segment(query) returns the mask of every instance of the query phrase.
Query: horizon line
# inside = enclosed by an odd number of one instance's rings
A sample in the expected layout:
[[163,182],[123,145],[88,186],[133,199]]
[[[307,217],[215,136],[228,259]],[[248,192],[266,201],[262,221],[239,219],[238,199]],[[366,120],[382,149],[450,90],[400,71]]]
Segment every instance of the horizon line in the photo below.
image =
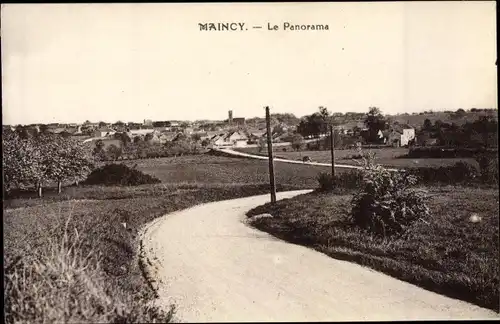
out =
[[[131,123],[142,123],[147,120],[152,122],[163,121],[185,122],[208,121],[223,122],[228,119],[198,119],[194,120],[186,119],[161,119],[143,118],[142,121],[125,121],[121,119],[117,119],[116,121],[109,122],[104,120],[92,121],[89,118],[82,122],[66,121],[37,122],[26,124],[19,123],[9,124],[4,124],[2,119],[2,126],[34,125],[63,124],[82,124],[86,121],[93,123],[103,122],[107,124],[113,124],[118,122],[122,122],[126,124]],[[438,110],[430,109],[431,110],[399,112],[395,114],[382,114],[385,116],[396,116],[408,114],[408,115],[421,114],[446,113],[447,112],[457,112],[447,109],[442,109]],[[301,116],[300,117],[291,112],[275,112],[270,115],[280,115],[289,114],[294,116],[299,119],[309,116],[315,113],[315,112]],[[499,110],[495,107],[485,108],[474,107],[470,108],[459,108],[456,110],[462,109],[467,112],[469,112],[473,109],[484,110]],[[353,114],[367,114],[365,112],[344,111],[346,112],[329,112],[332,114],[339,114],[337,113],[346,114],[350,113]],[[251,119],[258,118],[265,119],[264,113],[262,117],[257,116],[249,117],[233,116],[233,118],[240,118]]]

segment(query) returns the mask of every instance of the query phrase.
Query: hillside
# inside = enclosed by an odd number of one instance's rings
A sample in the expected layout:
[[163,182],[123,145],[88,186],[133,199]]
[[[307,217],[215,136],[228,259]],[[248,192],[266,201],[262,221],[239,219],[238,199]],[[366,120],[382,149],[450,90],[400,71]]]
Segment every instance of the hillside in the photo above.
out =
[[407,124],[416,128],[421,127],[426,119],[428,119],[434,124],[435,120],[440,120],[446,123],[454,123],[458,125],[462,125],[467,122],[472,122],[478,119],[482,116],[490,116],[498,120],[498,109],[490,109],[492,110],[471,111],[467,111],[461,116],[457,115],[456,112],[446,112],[442,111],[436,112],[430,112],[407,114],[408,113],[387,116],[391,121],[400,123],[401,124]]

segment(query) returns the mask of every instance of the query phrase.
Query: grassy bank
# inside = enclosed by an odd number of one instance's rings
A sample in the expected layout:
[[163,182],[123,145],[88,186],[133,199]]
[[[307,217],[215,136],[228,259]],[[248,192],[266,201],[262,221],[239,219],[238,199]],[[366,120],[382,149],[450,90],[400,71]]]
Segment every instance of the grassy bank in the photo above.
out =
[[[453,187],[429,188],[431,197],[429,203],[432,217],[423,222],[417,224],[406,239],[381,240],[355,229],[348,218],[351,195],[334,195],[330,193],[312,193],[277,202],[275,206],[267,204],[250,211],[249,216],[265,213],[273,214],[274,218],[263,218],[253,221],[254,226],[287,241],[311,247],[333,257],[358,263],[433,291],[498,311],[499,307],[499,254],[498,189],[488,189]],[[478,223],[472,223],[467,220],[475,212],[483,219]]]

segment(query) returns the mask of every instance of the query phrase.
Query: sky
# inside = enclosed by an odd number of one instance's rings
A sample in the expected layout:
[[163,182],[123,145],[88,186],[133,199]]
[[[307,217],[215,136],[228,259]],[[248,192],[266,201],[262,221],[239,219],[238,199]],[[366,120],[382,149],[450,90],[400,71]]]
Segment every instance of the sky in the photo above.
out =
[[[292,113],[299,117],[316,112],[319,106],[325,106],[332,112],[365,112],[372,105],[389,114],[411,112],[481,108],[497,108],[496,29],[495,2],[470,2],[281,3],[141,4],[2,4],[1,16],[2,66],[2,124],[101,121],[116,121],[226,119],[228,110],[233,110],[234,117],[264,117],[264,106],[270,106],[272,113]],[[245,31],[200,31],[198,24],[206,22],[243,22],[250,28]],[[294,24],[327,24],[330,29],[319,31],[282,31],[284,21]],[[267,23],[279,26],[280,30],[268,31]],[[263,29],[252,29],[257,24]]]

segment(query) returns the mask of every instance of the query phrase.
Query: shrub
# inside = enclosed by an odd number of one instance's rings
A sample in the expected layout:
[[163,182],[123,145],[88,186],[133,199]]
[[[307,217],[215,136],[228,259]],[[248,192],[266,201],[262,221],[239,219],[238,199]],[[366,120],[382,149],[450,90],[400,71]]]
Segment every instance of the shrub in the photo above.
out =
[[160,180],[150,175],[145,174],[138,170],[130,168],[124,164],[108,164],[93,171],[84,182],[84,184],[93,185],[120,185],[129,186],[160,183]]
[[317,178],[319,185],[319,191],[330,191],[334,188],[332,176],[330,173],[322,172],[318,174]]
[[485,183],[489,183],[498,184],[499,182],[499,174],[498,176],[499,162],[497,156],[490,155],[486,154],[482,154],[476,157],[476,161],[478,162],[480,173],[480,177],[481,181]]
[[334,175],[336,176],[332,179],[331,173],[322,172],[318,175],[317,179],[319,184],[319,191],[331,191],[336,188],[341,189],[355,189],[360,187],[363,178],[363,174],[361,170],[349,170],[349,171]]
[[362,184],[363,178],[363,172],[360,170],[355,169],[344,172],[343,172],[338,175],[335,176],[334,183],[336,187],[338,187],[348,189],[355,189],[359,188]]
[[428,216],[429,214],[429,209],[426,204],[424,193],[410,188],[418,182],[414,176],[405,172],[391,172],[380,166],[374,165],[372,160],[369,159],[365,161],[365,167],[362,171],[363,175],[360,190],[353,197],[351,203],[351,217],[354,224],[376,235],[379,235],[384,237],[404,234],[411,226],[415,222]]
[[417,178],[419,182],[426,184],[438,183],[449,184],[454,184],[458,183],[471,182],[477,179],[479,175],[479,170],[472,164],[464,162],[458,162],[451,166],[431,167],[409,168],[411,169],[406,170]]
[[461,147],[462,148],[439,147],[413,147],[409,149],[407,157],[412,158],[441,158],[472,157],[483,154],[488,153],[493,153],[497,154],[498,149],[471,148]]

